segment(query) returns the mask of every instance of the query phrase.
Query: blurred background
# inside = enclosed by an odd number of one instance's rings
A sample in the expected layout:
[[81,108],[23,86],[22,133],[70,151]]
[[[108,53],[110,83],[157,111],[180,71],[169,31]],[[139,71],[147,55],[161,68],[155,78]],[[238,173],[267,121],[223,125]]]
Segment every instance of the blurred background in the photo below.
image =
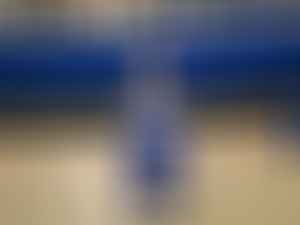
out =
[[120,225],[133,224],[230,225],[246,224],[277,225],[295,225],[300,223],[300,154],[299,150],[300,120],[299,102],[300,68],[299,14],[300,6],[298,1],[264,0],[259,1],[223,0],[109,0],[0,0],[0,221],[2,225],[93,225],[97,224]]

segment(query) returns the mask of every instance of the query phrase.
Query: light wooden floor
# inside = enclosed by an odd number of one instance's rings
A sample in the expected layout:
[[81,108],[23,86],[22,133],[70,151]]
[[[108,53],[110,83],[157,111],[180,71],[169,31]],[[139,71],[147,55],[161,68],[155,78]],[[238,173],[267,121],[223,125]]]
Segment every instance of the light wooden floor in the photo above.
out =
[[268,127],[266,114],[254,110],[236,113],[228,112],[198,116],[193,119],[194,126],[191,135],[188,170],[189,174],[181,201],[167,217],[167,220],[150,220],[139,217],[139,211],[131,207],[129,193],[120,152],[122,149],[118,143],[117,131],[100,119],[91,118],[79,120],[75,119],[18,121],[10,121],[2,122],[0,134],[0,225],[94,225],[161,224],[248,225],[300,225],[300,166],[298,162],[300,155],[288,150],[297,147],[295,143],[286,142],[284,138],[276,138]]

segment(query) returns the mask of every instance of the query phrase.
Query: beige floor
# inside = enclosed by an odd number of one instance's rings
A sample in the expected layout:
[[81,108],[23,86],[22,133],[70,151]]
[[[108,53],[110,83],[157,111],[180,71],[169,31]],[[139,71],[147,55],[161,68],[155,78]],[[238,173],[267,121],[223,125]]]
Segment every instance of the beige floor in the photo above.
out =
[[266,113],[246,110],[238,113],[227,112],[201,115],[197,115],[193,120],[194,125],[191,139],[190,160],[187,167],[189,175],[184,188],[183,198],[165,220],[144,220],[137,216],[140,212],[130,206],[130,188],[126,185],[121,153],[122,149],[118,143],[117,132],[99,118],[78,119],[10,121],[2,122],[0,134],[0,146],[1,150],[0,161],[0,225],[88,225],[101,224],[105,225],[160,224],[249,225],[300,225],[300,166],[297,162],[297,153],[290,151],[297,144],[288,142],[283,138],[276,138],[268,127]]

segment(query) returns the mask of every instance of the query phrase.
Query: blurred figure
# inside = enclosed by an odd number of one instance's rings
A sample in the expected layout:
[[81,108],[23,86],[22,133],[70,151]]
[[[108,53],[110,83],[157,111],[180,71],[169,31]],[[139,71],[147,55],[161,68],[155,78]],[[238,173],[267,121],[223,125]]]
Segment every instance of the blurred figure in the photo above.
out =
[[144,212],[151,215],[155,218],[172,208],[170,202],[175,199],[174,190],[178,190],[180,185],[180,176],[182,175],[181,166],[181,158],[184,151],[182,143],[182,136],[183,132],[181,127],[182,119],[180,111],[182,110],[181,106],[181,94],[176,83],[177,79],[175,75],[171,76],[166,74],[158,75],[147,75],[131,76],[135,79],[130,80],[129,101],[127,108],[128,115],[127,122],[129,124],[130,138],[131,142],[129,151],[133,167],[129,169],[135,174],[134,182],[139,186],[138,191],[142,194],[138,199],[145,211]]

